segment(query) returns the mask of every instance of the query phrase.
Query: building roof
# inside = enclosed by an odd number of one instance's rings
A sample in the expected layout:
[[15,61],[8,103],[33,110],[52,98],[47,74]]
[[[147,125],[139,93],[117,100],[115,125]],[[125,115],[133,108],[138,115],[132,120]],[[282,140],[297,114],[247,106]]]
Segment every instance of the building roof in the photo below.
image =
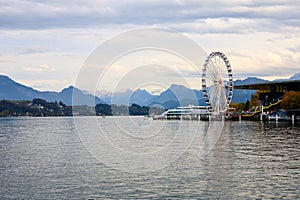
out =
[[[289,80],[285,81],[273,81],[262,83],[249,84],[237,85],[233,87],[236,89],[241,89],[258,90],[269,90],[270,87],[280,85],[289,86],[297,86],[295,90],[298,91],[300,91],[300,80]],[[293,88],[295,87],[291,87]]]

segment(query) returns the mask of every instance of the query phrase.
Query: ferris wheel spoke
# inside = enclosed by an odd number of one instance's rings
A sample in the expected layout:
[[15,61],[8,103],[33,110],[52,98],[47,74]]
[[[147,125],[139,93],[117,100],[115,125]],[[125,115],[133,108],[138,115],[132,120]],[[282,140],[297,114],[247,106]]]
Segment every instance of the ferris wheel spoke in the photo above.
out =
[[209,97],[213,97],[215,90],[215,86],[213,85],[214,86],[210,86],[209,91]]
[[218,63],[219,61],[218,65],[222,65],[223,63],[220,61],[223,59],[218,59]]
[[223,64],[224,63],[220,64],[220,69],[219,67],[220,71],[220,75],[221,73],[223,75],[226,69],[225,65]]
[[211,71],[213,71],[214,75],[217,76],[219,72],[218,73],[217,66],[214,62],[213,59],[210,59],[209,64]]
[[223,79],[222,78],[222,65],[218,64],[218,68],[219,78]]
[[218,96],[219,98],[219,87],[216,87],[215,93],[213,97],[214,99],[214,105],[216,106],[218,104],[219,100]]
[[216,61],[216,57],[215,55],[212,59],[212,62],[215,67],[218,66],[217,62]]
[[219,77],[220,79],[221,75],[221,71],[222,73],[221,67],[222,69],[222,64],[219,64],[218,62],[217,66]]
[[222,65],[220,68],[220,73],[222,77],[222,79],[225,79],[225,76],[227,72],[226,64],[225,66],[223,62],[221,65]]
[[210,77],[209,76],[210,80],[214,81],[218,79],[217,78],[215,74],[209,69],[208,68],[207,73],[208,73]]
[[216,57],[213,58],[213,63],[215,67],[216,71],[218,75],[218,79],[219,78],[220,72],[220,67],[218,63],[217,62]]
[[227,96],[226,97],[226,92],[225,88],[222,87],[222,95],[223,99],[222,100],[223,106],[226,106]]
[[207,71],[210,75],[211,80],[216,80],[217,78],[217,76],[215,72],[209,68],[208,69]]
[[211,87],[211,92],[209,96],[211,101],[211,104],[214,105],[215,101],[215,99],[216,87],[214,86]]
[[208,86],[212,86],[212,85],[216,84],[217,80],[218,80],[215,76],[211,75],[208,75],[207,79],[208,77],[207,81],[208,80],[207,82]]

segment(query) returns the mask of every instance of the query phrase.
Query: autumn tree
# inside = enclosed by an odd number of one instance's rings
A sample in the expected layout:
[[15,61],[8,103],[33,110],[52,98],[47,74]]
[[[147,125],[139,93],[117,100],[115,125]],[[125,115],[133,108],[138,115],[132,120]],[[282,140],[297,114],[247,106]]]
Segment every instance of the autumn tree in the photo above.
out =
[[288,91],[290,92],[286,92],[282,100],[281,104],[281,108],[286,109],[300,108],[300,92],[294,91]]
[[243,103],[233,103],[233,101],[230,105],[230,107],[235,108],[237,112],[240,112],[244,110],[245,104]]
[[252,95],[250,100],[249,107],[252,108],[256,106],[259,106],[259,95],[258,90],[256,93]]

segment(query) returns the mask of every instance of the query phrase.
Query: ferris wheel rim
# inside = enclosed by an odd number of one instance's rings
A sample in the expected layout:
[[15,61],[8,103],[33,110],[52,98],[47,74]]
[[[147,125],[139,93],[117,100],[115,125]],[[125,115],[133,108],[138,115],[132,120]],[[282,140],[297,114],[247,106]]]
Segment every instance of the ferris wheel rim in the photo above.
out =
[[[211,112],[212,111],[223,112],[227,110],[231,102],[233,94],[233,78],[232,69],[229,61],[225,54],[219,51],[215,51],[215,52],[210,53],[208,57],[206,59],[203,67],[202,78],[202,86],[205,102]],[[208,93],[207,76],[208,70],[212,62],[217,62],[219,68],[214,71],[215,75],[213,76],[214,80],[214,85],[212,86],[217,86],[216,91],[215,90],[214,92],[215,88],[212,88],[213,94],[216,99],[212,99],[211,94]],[[221,70],[225,70],[224,69],[220,69],[220,64],[224,64],[226,68],[226,73],[228,77],[226,85],[224,84],[225,80],[218,74],[216,73],[221,73]],[[225,87],[228,87],[228,94],[226,95]],[[221,92],[223,96],[222,98],[223,104],[222,106],[221,104]],[[217,57],[223,61],[218,60],[218,61],[216,59]],[[214,93],[217,92],[217,94]],[[213,60],[214,57],[214,61]]]

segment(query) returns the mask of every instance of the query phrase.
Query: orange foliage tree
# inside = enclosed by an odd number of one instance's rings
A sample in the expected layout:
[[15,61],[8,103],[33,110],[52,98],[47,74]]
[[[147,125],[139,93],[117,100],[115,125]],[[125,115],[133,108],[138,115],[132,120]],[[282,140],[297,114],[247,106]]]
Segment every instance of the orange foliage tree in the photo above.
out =
[[230,107],[235,108],[237,112],[240,112],[244,109],[245,105],[244,103],[233,103],[233,101],[230,105]]
[[259,106],[259,95],[258,90],[256,93],[251,96],[251,99],[249,104],[250,108],[252,108],[256,106]]
[[300,92],[294,91],[288,91],[290,92],[286,92],[282,100],[281,104],[281,108],[286,109],[300,108]]

